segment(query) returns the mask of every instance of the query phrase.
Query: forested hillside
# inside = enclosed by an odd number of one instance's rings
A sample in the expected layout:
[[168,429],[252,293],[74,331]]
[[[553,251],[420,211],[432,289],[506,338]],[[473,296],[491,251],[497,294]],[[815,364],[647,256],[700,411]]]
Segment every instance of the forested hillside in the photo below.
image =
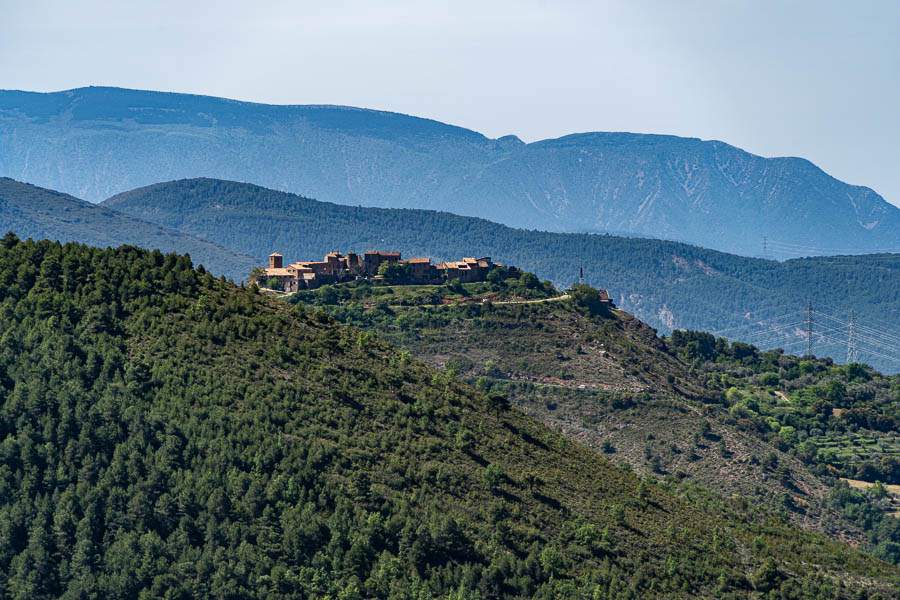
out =
[[[537,288],[537,281],[526,274],[520,280],[458,285],[461,297],[446,299],[431,286],[386,286],[360,282],[294,294],[289,300],[318,306],[336,319],[377,334],[420,359],[470,379],[479,389],[507,394],[516,405],[564,434],[646,474],[701,485],[730,498],[734,494],[779,512],[804,527],[836,537],[864,542],[863,529],[869,532],[868,547],[882,557],[900,564],[900,519],[885,517],[895,510],[886,497],[860,495],[851,511],[835,501],[839,476],[900,486],[900,376],[887,377],[856,363],[838,368],[829,360],[805,360],[776,351],[764,353],[750,345],[716,338],[707,333],[676,331],[670,339],[661,338],[633,316],[590,303],[596,291],[577,284],[569,296],[547,301],[521,300],[526,282]],[[492,298],[493,302],[467,302],[465,297]]]
[[767,348],[780,346],[799,352],[805,343],[807,301],[816,309],[813,353],[845,360],[850,310],[855,310],[860,359],[886,372],[900,372],[900,254],[800,259],[783,262],[746,258],[679,243],[648,239],[579,234],[563,234],[513,229],[483,220],[430,211],[379,209],[335,205],[242,183],[202,179],[158,184],[116,196],[103,205],[253,255],[262,265],[270,251],[280,251],[287,261],[317,259],[330,251],[401,250],[405,256],[430,256],[435,260],[487,255],[505,263],[517,265],[565,288],[575,282],[582,266],[587,284],[608,289],[617,304],[660,330],[687,329],[721,332],[731,338],[751,341]]
[[286,306],[193,269],[187,257],[124,247],[110,251],[46,242],[21,242],[9,234],[0,243],[0,570],[1,597],[18,598],[395,598],[736,598],[764,594],[785,598],[888,598],[895,592],[900,571],[844,544],[796,529],[737,500],[724,501],[700,490],[670,491],[618,468],[506,405],[503,396],[485,394],[324,316]]
[[[724,403],[738,428],[756,435],[798,458],[832,487],[827,499],[828,506],[841,511],[842,516],[865,530],[876,553],[900,565],[900,388],[900,374],[889,378],[857,362],[837,367],[828,360],[813,360],[784,354],[778,351],[760,352],[754,347],[738,342],[731,345],[706,333],[676,331],[668,341],[670,349],[693,366],[693,371],[712,389],[721,390]],[[785,470],[784,462],[770,461],[772,470]]]
[[254,264],[253,259],[244,254],[186,234],[182,232],[127,215],[54,191],[0,177],[0,235],[10,230],[22,238],[47,239],[87,244],[102,247],[115,247],[126,243],[152,249],[190,254],[193,260],[218,274],[241,278]]
[[93,87],[46,94],[0,90],[0,173],[96,201],[132,188],[178,178],[204,176],[244,181],[348,205],[432,209],[485,218],[512,226],[557,231],[619,232],[674,239],[749,256],[760,255],[764,235],[769,239],[768,250],[778,258],[825,254],[897,251],[900,237],[900,211],[871,189],[840,182],[801,158],[763,158],[721,142],[671,136],[592,132],[525,144],[513,135],[494,140],[472,130],[400,114],[342,106],[276,106],[181,94]]

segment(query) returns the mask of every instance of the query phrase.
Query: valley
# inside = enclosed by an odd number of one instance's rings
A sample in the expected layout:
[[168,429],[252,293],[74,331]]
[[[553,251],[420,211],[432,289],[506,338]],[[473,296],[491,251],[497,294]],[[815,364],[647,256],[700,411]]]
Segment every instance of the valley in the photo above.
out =
[[121,3],[48,1],[5,5],[0,50],[0,537],[0,600],[900,600],[900,183],[896,145],[900,4],[815,2],[231,2]]
[[[402,249],[404,256],[431,257],[437,261],[466,256],[487,256],[532,272],[563,290],[577,280],[582,269],[587,283],[609,291],[615,304],[663,332],[686,329],[720,332],[733,340],[752,341],[764,347],[795,350],[805,343],[805,311],[810,300],[816,310],[815,355],[829,354],[840,360],[846,356],[848,322],[851,309],[857,318],[860,360],[887,372],[900,372],[894,339],[900,337],[900,254],[798,259],[782,262],[741,257],[675,242],[599,235],[565,234],[513,229],[489,221],[439,212],[339,206],[243,183],[202,179],[162,183],[126,193],[105,201],[102,206],[255,256],[261,267],[273,249],[291,257],[320,257],[338,248],[359,253],[379,248]],[[247,278],[247,272],[232,275],[237,280]]]
[[738,597],[775,590],[798,597],[850,597],[863,588],[871,598],[891,595],[900,570],[861,551],[799,528],[749,503],[638,476],[505,404],[503,396],[466,383],[318,312],[218,280],[183,256],[128,247],[105,249],[20,240],[9,234],[0,242],[0,387],[3,466],[0,470],[0,570],[12,597],[132,596],[145,589],[166,590],[177,597],[424,597],[484,598],[489,597]]

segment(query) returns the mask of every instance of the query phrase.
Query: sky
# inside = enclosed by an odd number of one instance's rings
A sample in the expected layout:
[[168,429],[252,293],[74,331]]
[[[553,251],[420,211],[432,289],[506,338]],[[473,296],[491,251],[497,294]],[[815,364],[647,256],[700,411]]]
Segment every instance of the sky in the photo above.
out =
[[802,156],[844,182],[871,187],[900,207],[900,1],[764,0],[493,1],[223,0],[133,0],[0,0],[4,24],[0,42],[0,88],[51,92],[94,84],[202,94],[276,104],[339,104],[402,112],[471,128],[494,138],[512,133],[529,142],[584,131],[624,131],[667,134],[721,140],[764,156]]

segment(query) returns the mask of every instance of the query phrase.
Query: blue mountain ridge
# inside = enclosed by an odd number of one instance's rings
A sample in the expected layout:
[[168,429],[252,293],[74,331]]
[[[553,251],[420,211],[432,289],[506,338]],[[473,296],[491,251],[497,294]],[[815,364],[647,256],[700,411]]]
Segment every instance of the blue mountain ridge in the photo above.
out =
[[341,204],[397,208],[424,208],[482,217],[515,227],[568,232],[613,232],[672,239],[744,255],[761,255],[765,236],[772,257],[893,251],[900,249],[900,211],[869,188],[842,183],[803,158],[762,158],[722,142],[660,135],[602,132],[582,133],[526,144],[514,136],[492,139],[468,129],[402,114],[342,106],[304,105],[278,106],[184,94],[94,87],[51,93],[0,91],[0,174],[96,201],[136,187],[173,179],[207,177],[247,182]]

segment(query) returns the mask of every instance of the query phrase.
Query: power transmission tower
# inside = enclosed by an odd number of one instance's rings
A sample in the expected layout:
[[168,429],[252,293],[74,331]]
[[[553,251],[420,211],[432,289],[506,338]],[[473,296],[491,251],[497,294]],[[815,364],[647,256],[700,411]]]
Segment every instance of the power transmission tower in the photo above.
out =
[[808,304],[807,327],[807,332],[808,350],[807,355],[812,357],[812,307],[811,300]]
[[768,257],[767,242],[767,236],[763,236],[763,259],[764,259],[768,260],[769,256]]
[[850,319],[848,339],[847,356],[846,361],[848,364],[858,362],[859,358],[856,336],[855,325],[855,314],[853,309],[850,310]]

